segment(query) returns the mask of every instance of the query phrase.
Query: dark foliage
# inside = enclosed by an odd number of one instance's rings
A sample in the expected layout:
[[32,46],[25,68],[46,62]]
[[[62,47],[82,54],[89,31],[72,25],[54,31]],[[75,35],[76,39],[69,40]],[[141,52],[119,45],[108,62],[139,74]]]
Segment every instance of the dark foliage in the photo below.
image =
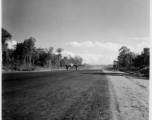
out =
[[82,62],[82,58],[78,56],[74,57],[69,56],[69,60],[67,62],[64,57],[63,59],[61,54],[63,50],[62,48],[59,48],[55,51],[59,54],[54,54],[53,51],[53,47],[49,47],[49,49],[43,48],[36,48],[35,45],[36,39],[32,37],[29,38],[24,40],[23,42],[17,43],[14,49],[9,49],[6,42],[9,39],[11,39],[12,35],[2,28],[2,46],[3,52],[2,56],[3,60],[2,59],[3,65],[3,69],[5,69],[10,70],[8,69],[15,70],[22,70],[27,71],[32,70],[36,67],[46,67],[51,69],[56,68],[60,69],[61,64],[65,64],[72,63],[74,64],[77,63],[81,64]]

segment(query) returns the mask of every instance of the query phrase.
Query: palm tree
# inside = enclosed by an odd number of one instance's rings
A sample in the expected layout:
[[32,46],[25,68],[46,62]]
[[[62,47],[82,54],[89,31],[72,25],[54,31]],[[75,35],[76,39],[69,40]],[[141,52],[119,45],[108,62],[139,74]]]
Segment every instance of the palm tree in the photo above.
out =
[[61,52],[64,50],[62,48],[58,48],[56,51],[58,54],[58,68],[60,68],[60,60],[62,56],[61,57]]

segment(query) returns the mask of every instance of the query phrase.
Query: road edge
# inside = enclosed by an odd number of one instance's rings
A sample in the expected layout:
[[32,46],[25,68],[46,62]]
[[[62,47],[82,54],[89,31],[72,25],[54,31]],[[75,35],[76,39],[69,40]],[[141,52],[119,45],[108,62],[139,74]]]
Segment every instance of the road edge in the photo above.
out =
[[118,102],[116,94],[110,79],[107,75],[104,76],[107,78],[108,82],[109,89],[110,99],[110,110],[112,114],[111,120],[123,120],[121,116],[121,114],[119,108],[119,102]]

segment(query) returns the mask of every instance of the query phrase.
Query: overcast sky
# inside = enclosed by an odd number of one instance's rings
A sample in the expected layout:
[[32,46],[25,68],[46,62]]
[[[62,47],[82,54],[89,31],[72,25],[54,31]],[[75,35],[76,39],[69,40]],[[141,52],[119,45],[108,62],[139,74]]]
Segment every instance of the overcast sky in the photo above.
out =
[[124,45],[129,47],[132,51],[136,53],[140,53],[144,47],[149,47],[150,27],[150,0],[2,0],[2,27],[8,31],[13,36],[12,39],[21,42],[30,37],[36,38],[36,47],[49,48],[47,47],[53,46],[55,50],[60,47],[64,49],[63,55],[71,54],[70,55],[78,55],[83,56],[84,62],[88,63],[97,64],[112,64],[113,60],[117,58],[119,48]]

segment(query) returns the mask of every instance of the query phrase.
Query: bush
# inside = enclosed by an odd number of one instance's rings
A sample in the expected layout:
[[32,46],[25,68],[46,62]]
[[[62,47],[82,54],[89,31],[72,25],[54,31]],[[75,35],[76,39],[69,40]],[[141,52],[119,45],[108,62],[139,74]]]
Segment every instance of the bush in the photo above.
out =
[[36,69],[32,67],[25,67],[27,68],[22,68],[22,71],[34,71]]
[[125,68],[119,68],[119,71],[126,72],[128,70]]
[[12,65],[8,64],[9,65],[4,65],[2,66],[2,70],[3,70],[7,71],[11,69]]

